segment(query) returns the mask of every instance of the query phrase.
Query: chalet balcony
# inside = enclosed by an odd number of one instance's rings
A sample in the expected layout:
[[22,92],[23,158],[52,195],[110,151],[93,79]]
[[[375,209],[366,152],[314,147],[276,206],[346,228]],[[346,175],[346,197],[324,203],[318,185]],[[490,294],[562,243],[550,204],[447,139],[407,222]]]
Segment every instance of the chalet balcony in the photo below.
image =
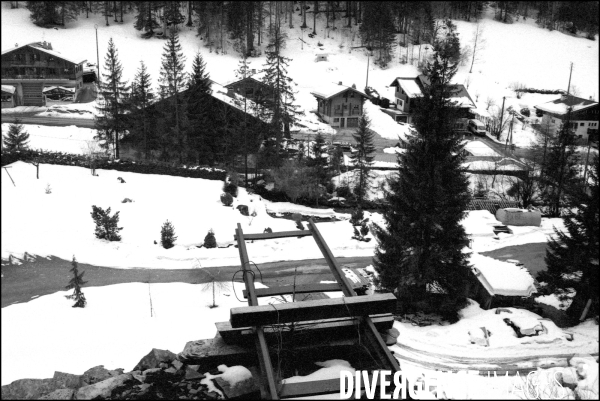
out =
[[343,111],[341,110],[335,110],[333,114],[337,116],[341,116],[343,115]]
[[1,77],[2,80],[33,80],[56,81],[75,81],[77,78],[75,74],[71,75],[65,75],[35,74],[30,75],[28,74],[23,75],[15,74],[3,74]]

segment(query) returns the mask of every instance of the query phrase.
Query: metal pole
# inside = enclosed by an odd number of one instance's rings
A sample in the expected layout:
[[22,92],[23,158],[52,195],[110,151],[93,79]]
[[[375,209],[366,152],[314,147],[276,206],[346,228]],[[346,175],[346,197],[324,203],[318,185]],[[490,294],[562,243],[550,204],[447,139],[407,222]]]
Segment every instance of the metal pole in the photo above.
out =
[[365,90],[368,86],[368,82],[369,68],[370,54],[368,54],[367,73],[366,71],[366,81]]
[[97,24],[94,24],[94,27],[96,31],[96,38],[97,56],[97,78],[99,84],[100,82],[99,63],[99,55],[98,40],[98,36],[97,32],[98,26]]
[[502,128],[503,118],[503,114],[505,101],[505,97],[503,97],[503,101],[502,108],[500,116],[500,122],[498,130],[497,139],[499,139],[501,134]]

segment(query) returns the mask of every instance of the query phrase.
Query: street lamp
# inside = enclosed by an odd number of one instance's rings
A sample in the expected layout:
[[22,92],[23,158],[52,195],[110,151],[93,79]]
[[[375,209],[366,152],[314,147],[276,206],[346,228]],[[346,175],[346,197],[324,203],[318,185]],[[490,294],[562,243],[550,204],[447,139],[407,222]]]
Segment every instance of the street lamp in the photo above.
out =
[[97,77],[98,83],[100,83],[99,64],[99,57],[98,40],[98,36],[97,32],[98,26],[97,24],[94,24],[94,27],[96,31],[96,39],[97,57]]
[[367,51],[368,51],[367,55],[368,59],[367,68],[366,77],[366,81],[365,90],[368,86],[368,82],[369,68],[370,58],[372,50],[372,48],[370,47],[366,47]]

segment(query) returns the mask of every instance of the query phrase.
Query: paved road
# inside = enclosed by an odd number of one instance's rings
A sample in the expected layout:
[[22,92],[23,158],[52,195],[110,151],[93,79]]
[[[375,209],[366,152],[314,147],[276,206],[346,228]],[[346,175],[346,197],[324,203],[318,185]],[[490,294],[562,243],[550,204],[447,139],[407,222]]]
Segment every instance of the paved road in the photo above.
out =
[[19,118],[23,124],[43,125],[54,126],[69,126],[74,125],[79,127],[94,128],[94,119],[74,118],[60,118],[40,116],[36,116],[30,113],[25,114],[2,114],[1,119],[2,123],[9,123],[13,122],[15,117]]
[[[35,295],[41,296],[54,293],[63,290],[71,276],[69,272],[71,265],[69,261],[54,257],[49,260],[38,256],[35,261],[25,262],[21,265],[5,265],[3,261],[2,271],[3,277],[1,283],[1,308],[15,303],[28,302]],[[181,269],[177,270],[155,269],[119,269],[89,265],[84,263],[79,263],[80,271],[85,271],[84,279],[88,282],[86,286],[101,286],[133,282],[167,283],[174,282],[182,282],[195,284],[210,282],[214,276],[218,281],[231,281],[234,273],[240,269],[240,265],[197,269]],[[268,287],[293,284],[295,271],[296,273],[296,284],[318,283],[322,280],[335,280],[323,258],[314,260],[292,261],[265,263],[258,266],[262,274],[263,283]],[[363,268],[372,263],[372,257],[355,257],[353,258],[336,258],[341,266],[356,268]],[[237,274],[236,281],[241,281],[241,274]],[[257,273],[256,278],[258,282],[261,276]]]

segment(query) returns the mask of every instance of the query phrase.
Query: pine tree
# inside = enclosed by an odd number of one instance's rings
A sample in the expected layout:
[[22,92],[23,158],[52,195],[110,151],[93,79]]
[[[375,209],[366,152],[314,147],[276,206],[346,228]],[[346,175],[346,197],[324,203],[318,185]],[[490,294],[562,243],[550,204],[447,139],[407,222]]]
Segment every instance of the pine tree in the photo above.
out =
[[119,159],[120,155],[119,150],[119,141],[121,136],[125,133],[126,123],[127,103],[125,97],[129,90],[127,82],[122,79],[122,67],[118,57],[118,52],[111,37],[108,44],[108,49],[105,58],[104,72],[102,73],[103,79],[100,85],[100,92],[104,101],[99,102],[98,108],[99,114],[95,120],[95,128],[97,132],[95,139],[104,141],[101,147],[108,149],[113,146],[115,159]]
[[328,181],[327,156],[323,157],[323,148],[325,145],[325,140],[320,132],[315,136],[315,141],[312,147],[312,152],[313,158],[307,160],[307,165],[313,168],[314,174],[316,181],[319,185],[326,185],[327,181]]
[[211,82],[202,55],[198,52],[195,56],[193,62],[192,71],[188,85],[188,89],[186,93],[186,111],[188,122],[188,135],[191,147],[197,152],[200,164],[208,163],[214,160],[218,139],[216,131],[212,98]]
[[213,230],[209,230],[204,240],[204,247],[207,248],[216,248],[217,246],[217,244],[215,236]]
[[542,165],[544,175],[542,178],[545,186],[541,194],[542,200],[549,205],[548,215],[555,217],[560,217],[562,207],[577,176],[577,162],[578,156],[575,147],[575,137],[572,130],[571,123],[571,108],[569,108],[566,118],[563,122],[556,136],[550,139],[546,156]]
[[164,4],[164,11],[162,16],[162,20],[168,25],[179,25],[185,21],[185,16],[181,13],[180,9],[181,1],[165,1]]
[[72,289],[74,290],[73,294],[65,296],[68,299],[74,300],[76,301],[73,307],[77,307],[84,308],[87,303],[85,296],[81,289],[82,286],[88,282],[83,281],[83,276],[85,272],[79,274],[78,269],[78,264],[76,260],[75,256],[73,256],[72,265],[73,266],[70,270],[73,274],[73,278],[71,278],[68,284],[65,288],[68,290]]
[[289,63],[291,59],[285,57],[281,54],[285,44],[285,34],[281,32],[279,27],[275,26],[273,31],[273,35],[266,51],[266,62],[264,72],[263,82],[271,87],[273,93],[272,98],[266,100],[267,106],[271,111],[271,124],[276,140],[276,154],[279,155],[281,147],[281,143],[284,133],[287,138],[290,138],[290,126],[296,123],[303,112],[298,111],[298,106],[294,104],[295,100],[295,94],[292,88],[293,80],[288,76],[287,69]]
[[151,116],[148,107],[151,101],[154,97],[152,86],[151,78],[143,61],[141,61],[133,82],[131,92],[131,96],[129,105],[131,110],[129,129],[129,137],[138,143],[141,142],[145,159],[148,158],[150,147],[150,122]]
[[9,125],[9,129],[7,135],[3,137],[4,145],[7,151],[19,151],[24,150],[28,148],[29,135],[22,124],[20,118],[15,118],[14,122]]
[[579,318],[587,301],[592,299],[592,308],[587,316],[598,314],[598,300],[599,296],[598,281],[598,271],[600,243],[599,230],[600,225],[599,216],[599,208],[600,202],[598,181],[599,159],[597,155],[591,166],[589,179],[590,185],[588,191],[582,185],[575,191],[568,212],[562,217],[566,231],[554,228],[555,236],[549,240],[545,259],[548,271],[543,271],[538,274],[538,281],[546,283],[551,291],[559,295],[562,300],[568,299],[571,291],[575,290],[575,295],[567,313],[574,319]]
[[174,123],[171,127],[171,132],[177,143],[177,148],[182,164],[184,151],[187,145],[187,138],[183,120],[184,116],[182,105],[183,101],[183,95],[179,92],[183,91],[188,83],[187,75],[184,71],[185,63],[186,59],[183,53],[179,40],[178,34],[172,31],[163,50],[159,82],[160,86],[161,98],[168,99],[168,104],[172,108],[173,112]]
[[355,175],[356,183],[354,191],[357,197],[358,207],[361,208],[364,200],[372,187],[373,176],[370,170],[373,164],[375,148],[374,143],[374,133],[369,129],[370,125],[370,121],[365,112],[360,119],[358,128],[353,135],[357,151],[351,154],[350,158],[355,168]]
[[121,241],[121,236],[117,233],[124,228],[118,226],[120,212],[116,212],[113,216],[110,216],[111,208],[104,210],[101,208],[93,205],[91,215],[95,223],[95,236],[100,239],[106,239],[110,241]]
[[395,34],[396,30],[393,20],[392,2],[382,1],[370,1],[364,3],[364,17],[363,22],[360,27],[360,32],[363,43],[372,49],[376,50],[377,57],[375,62],[385,69],[392,58],[392,54],[395,43]]
[[134,25],[135,29],[139,30],[143,30],[149,33],[148,38],[154,33],[154,29],[159,27],[156,17],[155,7],[151,6],[153,2],[147,1],[136,2],[137,13],[135,17],[135,21]]
[[27,1],[26,7],[30,12],[30,18],[36,25],[40,26],[44,26],[54,24],[58,20],[58,16],[56,11],[57,2],[45,1]]
[[177,236],[175,236],[175,231],[172,223],[167,220],[161,227],[161,243],[164,249],[168,249],[173,248],[174,244],[177,239]]
[[425,297],[427,289],[436,289],[444,292],[455,302],[454,307],[459,308],[464,299],[466,285],[471,274],[466,255],[462,251],[468,238],[461,223],[470,198],[469,183],[461,164],[464,158],[461,154],[460,137],[452,129],[456,114],[455,110],[449,103],[450,92],[449,83],[458,67],[449,61],[448,47],[435,40],[433,62],[425,65],[425,74],[431,83],[424,90],[424,94],[415,105],[414,122],[418,134],[409,142],[405,154],[398,156],[400,168],[397,176],[390,180],[390,190],[385,194],[384,226],[374,225],[374,232],[379,243],[375,253],[374,265],[379,275],[378,283],[385,288],[414,298]]

